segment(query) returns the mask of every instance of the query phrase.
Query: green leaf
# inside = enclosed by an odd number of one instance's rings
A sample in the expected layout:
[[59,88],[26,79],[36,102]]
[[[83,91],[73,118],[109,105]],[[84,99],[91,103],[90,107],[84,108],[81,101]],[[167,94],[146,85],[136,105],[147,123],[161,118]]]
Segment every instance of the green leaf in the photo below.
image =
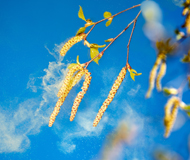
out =
[[186,111],[186,112],[188,116],[189,118],[190,116],[190,111]]
[[135,81],[135,76],[138,76],[142,74],[143,73],[137,73],[136,70],[132,69],[129,69],[130,74],[131,78]]
[[173,95],[174,95],[178,94],[178,90],[174,88],[165,88],[167,87],[163,88],[163,91],[166,96]]
[[102,45],[94,44],[90,44],[90,47],[93,48],[102,48],[106,46],[107,45]]
[[83,13],[83,12],[81,5],[78,13],[78,17],[85,21],[86,21],[85,17]]
[[78,55],[76,60],[77,64],[80,64],[79,60],[79,56]]
[[[90,53],[91,59],[92,59],[99,54],[98,48],[90,48]],[[99,63],[98,62],[100,58],[98,57],[93,60],[93,61],[97,63],[98,65]]]
[[112,20],[108,20],[106,23],[106,27],[107,27],[111,24]]
[[112,14],[111,13],[106,11],[105,13],[104,11],[104,18],[107,18],[112,16]]
[[190,54],[186,55],[180,60],[185,63],[189,63],[190,61],[190,55],[188,55]]
[[87,27],[83,27],[79,28],[79,29],[76,34],[77,35],[78,35],[85,32],[86,28]]
[[186,105],[183,109],[189,111],[190,111],[190,105]]
[[66,68],[70,69],[76,65],[78,64],[76,63],[72,63]]

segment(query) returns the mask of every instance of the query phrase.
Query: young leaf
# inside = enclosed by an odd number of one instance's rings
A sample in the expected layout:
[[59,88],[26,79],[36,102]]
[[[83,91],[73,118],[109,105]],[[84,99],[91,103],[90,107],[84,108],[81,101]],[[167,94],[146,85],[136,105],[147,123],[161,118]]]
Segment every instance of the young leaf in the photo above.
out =
[[102,48],[106,46],[107,45],[102,45],[94,44],[90,44],[90,47],[93,48]]
[[79,29],[76,34],[77,35],[78,35],[85,32],[86,28],[87,27],[83,27],[79,28]]
[[104,18],[107,18],[112,16],[112,14],[111,13],[106,11],[105,13],[104,11]]
[[[91,59],[92,59],[99,54],[98,48],[90,48],[90,53]],[[93,60],[93,61],[97,63],[98,65],[99,63],[98,62],[100,58],[98,57]]]
[[187,111],[190,111],[190,105],[186,105],[183,109]]
[[178,92],[178,90],[174,88],[165,88],[167,87],[163,88],[163,91],[166,96],[168,96],[172,94],[172,95],[176,95]]
[[186,112],[188,116],[189,118],[190,116],[190,112],[188,111],[186,111]]
[[95,23],[91,21],[93,20],[87,19],[86,22],[85,27],[86,27],[90,26],[94,24]]
[[186,55],[183,57],[184,58],[180,60],[185,63],[189,63],[190,61],[190,55],[188,55],[190,54]]
[[113,41],[113,38],[108,38],[110,39],[105,40],[105,42],[109,42]]
[[111,24],[112,20],[108,20],[106,23],[106,27],[107,27]]
[[78,55],[76,60],[77,64],[80,64],[79,60],[79,56]]
[[85,21],[86,21],[85,17],[83,13],[83,12],[81,5],[78,13],[78,17]]
[[135,81],[135,76],[138,76],[142,74],[143,73],[137,73],[136,70],[132,69],[129,69],[130,74],[131,78]]
[[66,68],[70,69],[76,65],[78,64],[76,63],[72,63]]

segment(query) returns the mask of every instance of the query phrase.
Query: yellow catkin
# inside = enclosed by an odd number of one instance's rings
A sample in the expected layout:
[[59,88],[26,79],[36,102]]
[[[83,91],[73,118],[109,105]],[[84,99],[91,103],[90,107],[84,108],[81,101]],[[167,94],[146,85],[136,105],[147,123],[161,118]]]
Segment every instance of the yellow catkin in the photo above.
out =
[[187,15],[185,22],[185,26],[188,34],[190,34],[190,11]]
[[162,89],[161,81],[166,72],[166,63],[167,62],[163,61],[160,67],[159,73],[158,73],[156,81],[156,87],[158,91],[161,91]]
[[64,93],[68,86],[71,80],[74,73],[78,70],[82,70],[83,68],[83,66],[81,65],[76,65],[72,67],[67,74],[59,91],[58,92],[57,97],[59,97]]
[[164,137],[168,138],[166,137],[168,137],[173,126],[177,115],[177,111],[179,104],[179,99],[176,97],[174,96],[170,98],[167,103],[165,107],[165,115],[164,119],[165,131]]
[[78,109],[78,105],[79,106],[81,101],[84,96],[84,95],[86,92],[88,88],[91,81],[90,71],[89,73],[87,69],[84,69],[85,77],[85,81],[83,82],[83,86],[81,87],[82,91],[78,93],[74,101],[71,112],[70,121],[73,121],[75,117],[76,113]]
[[73,78],[72,86],[75,86],[80,80],[84,74],[84,70],[80,70],[78,73],[77,72]]
[[72,77],[75,72],[80,69],[80,70],[84,68],[83,67],[82,65],[77,65],[73,67],[72,67],[67,74],[62,86],[60,90],[59,91],[58,96],[60,97],[57,102],[55,107],[54,108],[54,109],[50,117],[49,123],[49,127],[51,127],[53,124],[57,115],[58,115],[59,111],[61,106],[65,100],[65,99],[69,93],[73,86],[73,83],[74,79]]
[[60,54],[61,56],[65,56],[66,52],[75,44],[81,41],[85,36],[85,34],[83,33],[81,34],[71,38],[70,40],[66,42],[62,48],[61,47]]
[[189,7],[185,7],[183,10],[182,15],[185,16],[189,11]]
[[108,106],[112,101],[118,89],[122,82],[125,77],[126,73],[126,69],[127,68],[123,67],[114,83],[109,94],[107,98],[104,102],[100,109],[99,110],[99,111],[93,123],[93,126],[96,127],[101,119]]
[[155,80],[157,72],[158,67],[160,64],[162,60],[163,59],[159,56],[158,56],[154,65],[150,73],[149,80],[149,86],[146,96],[146,98],[149,98],[154,87]]

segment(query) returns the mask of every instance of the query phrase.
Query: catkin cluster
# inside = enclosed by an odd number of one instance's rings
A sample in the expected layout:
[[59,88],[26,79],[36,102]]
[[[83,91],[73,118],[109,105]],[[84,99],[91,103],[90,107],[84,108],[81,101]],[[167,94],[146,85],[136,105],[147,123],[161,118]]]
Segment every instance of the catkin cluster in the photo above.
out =
[[[155,80],[156,78],[156,87],[158,91],[161,91],[162,89],[161,83],[161,79],[162,79],[166,72],[166,62],[162,55],[161,54],[159,55],[158,56],[154,65],[150,73],[149,80],[149,86],[146,96],[146,98],[149,98],[153,89],[154,89]],[[157,71],[159,67],[160,65],[160,69],[158,74],[157,76]]]
[[118,89],[122,82],[125,77],[126,73],[126,67],[123,67],[114,83],[111,89],[107,98],[104,102],[99,111],[93,123],[93,125],[95,128],[101,119],[108,106],[112,101]]
[[168,137],[173,126],[177,115],[177,110],[179,106],[180,102],[178,97],[173,96],[173,97],[170,98],[167,103],[165,107],[165,113],[164,122],[165,128],[165,132],[164,136],[167,137]]
[[[65,99],[74,85],[80,80],[84,73],[90,80],[91,78],[91,77],[89,78],[90,73],[85,69],[84,70],[83,65],[79,64],[78,64],[74,66],[69,70],[69,71],[66,76],[64,81],[63,82],[62,86],[59,91],[57,95],[59,97],[60,97],[50,117],[49,123],[49,127],[51,127],[53,124],[57,115],[58,115],[59,111],[61,106],[65,100]],[[83,83],[83,88],[84,88],[82,93],[84,97],[84,95],[87,90],[87,86],[90,86],[89,85],[89,80],[87,81],[85,77],[85,83]],[[74,76],[74,74],[76,71],[77,73]],[[82,100],[81,96],[80,97]],[[85,84],[87,83],[87,85]]]
[[62,48],[61,47],[60,54],[61,56],[65,56],[66,52],[75,44],[79,42],[85,37],[85,33],[81,33],[83,34],[77,35],[76,36],[71,38],[68,42],[66,42]]
[[92,76],[91,78],[90,73],[90,71],[89,73],[87,69],[83,69],[85,70],[83,71],[85,74],[85,81],[83,82],[82,91],[79,92],[76,97],[73,104],[70,118],[70,121],[73,121],[75,117],[78,107],[82,99],[88,88],[91,81]]

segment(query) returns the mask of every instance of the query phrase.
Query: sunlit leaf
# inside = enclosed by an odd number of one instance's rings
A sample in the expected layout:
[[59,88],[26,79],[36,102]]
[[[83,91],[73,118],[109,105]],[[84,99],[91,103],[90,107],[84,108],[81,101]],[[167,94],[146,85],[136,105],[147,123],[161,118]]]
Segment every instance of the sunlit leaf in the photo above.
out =
[[186,112],[188,116],[189,118],[190,116],[190,111],[186,111]]
[[178,94],[178,90],[174,88],[165,88],[167,87],[163,88],[163,91],[166,96],[173,95],[174,95]]
[[94,44],[90,44],[90,47],[95,48],[102,48],[106,46],[107,45],[102,45]]
[[87,27],[83,27],[79,28],[79,29],[76,34],[77,35],[78,35],[85,32],[86,28]]
[[190,111],[190,105],[185,105],[187,106],[183,107],[184,110]]
[[93,20],[87,19],[86,22],[85,27],[86,27],[90,26],[94,24],[95,23],[91,21]]
[[106,27],[107,27],[111,24],[112,20],[108,20],[106,23]]
[[130,74],[131,78],[135,81],[135,76],[138,76],[142,74],[143,73],[137,73],[136,70],[132,69],[129,69]]
[[106,11],[105,13],[104,11],[104,18],[107,18],[112,16],[112,14],[111,13]]
[[78,64],[76,63],[72,63],[66,68],[70,69],[76,65]]
[[[99,54],[98,48],[90,48],[90,53],[91,59],[92,59]],[[96,57],[93,61],[97,63],[98,65],[99,63],[98,62],[100,58],[98,57]]]
[[86,21],[85,17],[83,13],[83,12],[81,5],[78,13],[78,17],[85,21]]
[[105,42],[109,42],[113,41],[114,38],[110,38],[106,40],[105,41]]
[[76,60],[77,64],[80,64],[79,60],[79,56],[78,55]]

